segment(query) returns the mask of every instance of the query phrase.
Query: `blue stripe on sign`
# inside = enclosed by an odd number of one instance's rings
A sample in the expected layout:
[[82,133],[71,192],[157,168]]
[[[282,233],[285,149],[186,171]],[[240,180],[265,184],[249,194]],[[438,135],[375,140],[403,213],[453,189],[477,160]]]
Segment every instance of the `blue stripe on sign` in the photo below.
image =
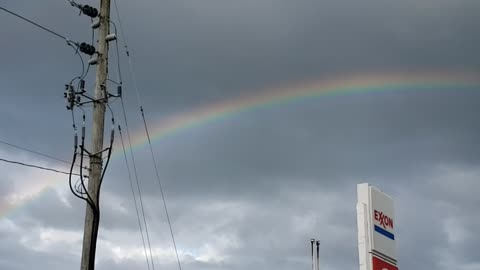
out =
[[380,227],[376,225],[374,225],[374,227],[375,231],[393,240],[395,240],[394,234],[391,233]]

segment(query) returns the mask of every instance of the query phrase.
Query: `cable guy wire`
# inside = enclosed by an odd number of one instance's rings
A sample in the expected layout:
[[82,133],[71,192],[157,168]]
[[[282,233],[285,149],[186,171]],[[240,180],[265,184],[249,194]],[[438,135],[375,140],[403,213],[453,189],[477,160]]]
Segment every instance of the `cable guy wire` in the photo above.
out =
[[130,53],[129,53],[125,35],[123,31],[123,26],[121,22],[121,17],[119,13],[118,6],[115,0],[113,0],[119,23],[119,26],[121,31],[128,60],[130,76],[133,82],[134,87],[136,94],[138,103],[142,117],[146,134],[147,137],[155,172],[157,181],[160,189],[162,199],[167,220],[169,227],[171,237],[174,248],[179,270],[182,270],[175,239],[171,222],[169,214],[166,200],[159,173],[150,137],[147,123],[145,117],[145,115],[137,84]]
[[122,108],[123,116],[127,133],[128,144],[129,146],[129,151],[131,156],[133,168],[134,175],[136,182],[137,191],[139,195],[139,199],[141,212],[145,229],[148,246],[150,254],[150,258],[152,266],[152,269],[155,270],[155,267],[153,258],[153,254],[151,248],[151,243],[149,234],[148,225],[146,220],[143,201],[142,196],[136,164],[135,158],[133,153],[130,133],[127,119],[126,114],[125,106],[124,105],[123,98],[120,98]]
[[60,38],[68,41],[68,38],[56,32],[41,25],[16,13],[1,6],[0,5],[0,10],[4,10],[6,12],[23,20],[31,24]]
[[[126,167],[128,174],[128,178],[134,202],[135,209],[139,228],[141,235],[144,251],[146,261],[147,265],[147,269],[150,270],[150,265],[148,257],[147,249],[141,221],[140,216],[139,209],[134,189],[133,181],[132,179],[130,167],[129,165],[126,151],[123,137],[122,132],[120,125],[118,125],[119,134],[120,134],[121,143],[123,151]],[[142,214],[144,217],[143,212],[143,208],[142,210]]]
[[[33,150],[6,142],[7,141],[0,140],[0,143],[14,148],[28,152],[41,156],[67,164],[71,165],[71,162],[49,155],[38,152],[34,150]],[[79,165],[75,165],[75,166],[80,167]]]
[[[69,175],[71,173],[67,172],[58,170],[41,166],[32,164],[25,163],[17,161],[10,160],[6,159],[0,158],[0,161],[13,164],[29,167],[39,169],[53,172],[61,174]],[[74,175],[79,176],[79,174],[73,173],[71,174]]]

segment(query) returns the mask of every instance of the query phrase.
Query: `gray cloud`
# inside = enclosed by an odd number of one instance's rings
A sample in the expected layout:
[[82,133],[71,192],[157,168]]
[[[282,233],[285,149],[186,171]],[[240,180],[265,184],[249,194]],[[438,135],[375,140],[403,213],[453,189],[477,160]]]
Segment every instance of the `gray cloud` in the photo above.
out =
[[[399,91],[332,96],[250,111],[176,134],[154,144],[174,230],[185,269],[289,269],[310,267],[309,240],[313,236],[322,240],[322,269],[353,269],[357,264],[355,202],[355,183],[369,181],[396,197],[399,261],[401,269],[478,269],[479,221],[475,216],[479,201],[474,191],[478,189],[478,105],[480,98],[478,91],[451,88],[440,91],[409,89]],[[192,1],[119,1],[149,123],[153,125],[166,117],[223,101],[256,94],[262,89],[271,89],[304,81],[338,78],[349,74],[428,71],[437,70],[479,72],[480,64],[476,49],[480,43],[477,1],[323,1]],[[64,108],[63,85],[80,72],[80,64],[73,50],[60,41],[2,12],[0,18],[1,50],[0,78],[3,98],[0,102],[1,139],[69,160],[72,154],[71,115]],[[66,269],[78,264],[85,205],[68,193],[67,185],[55,175],[1,163],[0,204],[9,206],[12,199],[36,198],[0,220],[0,269]],[[103,188],[101,227],[98,250],[98,269],[139,269],[145,266],[141,240],[120,145],[117,145]],[[147,148],[137,148],[135,154],[156,263],[160,268],[175,269],[176,265],[162,203]],[[89,22],[66,3],[50,1],[26,3],[8,1],[4,5],[79,41],[90,40]],[[126,58],[121,57],[128,116],[134,133],[143,133],[131,81],[127,74]],[[57,168],[64,166],[2,145],[1,156]],[[37,194],[42,184],[54,180],[57,184],[54,189]],[[117,121],[121,120],[119,103],[113,103]],[[93,71],[87,78],[89,89],[93,86]],[[87,1],[93,6],[99,1]]]

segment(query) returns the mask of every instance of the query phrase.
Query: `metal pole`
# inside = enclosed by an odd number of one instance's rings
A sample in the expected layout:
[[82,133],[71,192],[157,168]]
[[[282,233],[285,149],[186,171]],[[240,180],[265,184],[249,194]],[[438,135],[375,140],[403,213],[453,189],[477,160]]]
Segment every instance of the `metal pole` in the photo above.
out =
[[314,245],[315,239],[312,238],[310,241],[311,243],[311,254],[312,266],[312,270],[315,270],[314,261]]
[[[110,0],[100,0],[100,17],[99,36],[97,54],[98,63],[96,77],[96,84],[94,96],[96,101],[93,107],[93,124],[92,145],[90,161],[90,169],[88,185],[88,192],[96,208],[99,209],[99,203],[97,194],[100,192],[100,183],[102,172],[102,167],[103,163],[101,151],[103,150],[104,130],[104,121],[106,105],[106,88],[108,68],[108,43],[105,38],[109,33]],[[81,266],[81,270],[94,270],[95,266],[95,256],[99,222],[99,211],[96,211],[87,204],[86,209]]]

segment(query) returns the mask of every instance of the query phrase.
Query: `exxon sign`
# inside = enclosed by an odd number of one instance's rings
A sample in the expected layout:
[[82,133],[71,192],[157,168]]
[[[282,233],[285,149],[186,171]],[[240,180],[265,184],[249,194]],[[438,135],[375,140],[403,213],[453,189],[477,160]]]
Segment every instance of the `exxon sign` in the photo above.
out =
[[398,267],[385,261],[381,259],[376,257],[372,257],[372,270],[398,270]]
[[358,198],[357,209],[358,241],[359,247],[359,254],[361,270],[371,270],[371,254],[372,254],[387,260],[395,265],[397,260],[395,243],[396,239],[395,230],[397,224],[395,220],[393,199],[385,193],[367,183],[358,184],[357,191]]
[[370,228],[372,233],[371,238],[372,239],[371,248],[376,252],[386,256],[394,260],[396,260],[395,236],[394,207],[392,198],[374,187],[369,186],[369,200],[368,205],[370,218]]
[[395,235],[387,230],[393,230],[394,226],[393,219],[385,214],[385,213],[380,211],[374,210],[374,221],[375,231],[379,233],[392,240],[395,240],[394,236]]

